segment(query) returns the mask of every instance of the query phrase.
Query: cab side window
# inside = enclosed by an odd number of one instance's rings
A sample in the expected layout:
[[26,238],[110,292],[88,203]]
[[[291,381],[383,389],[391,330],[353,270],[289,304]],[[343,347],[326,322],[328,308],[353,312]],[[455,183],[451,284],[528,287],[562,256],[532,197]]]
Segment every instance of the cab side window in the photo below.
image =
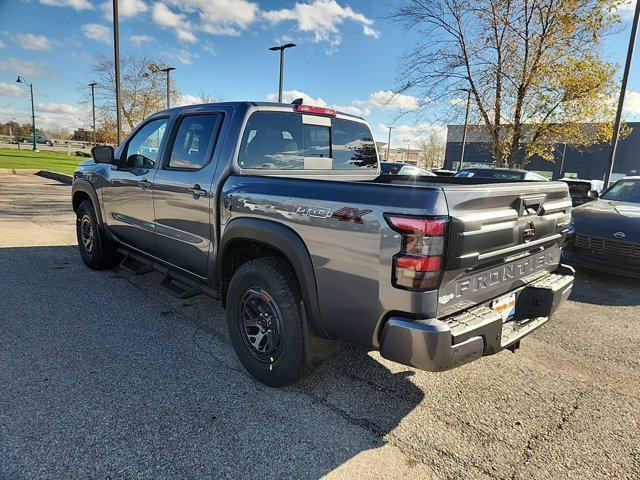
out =
[[173,169],[197,170],[208,164],[210,159],[219,127],[220,115],[212,114],[204,115],[192,115],[186,116],[182,119],[172,147],[171,154],[167,167]]
[[157,119],[146,124],[129,140],[124,155],[124,159],[121,159],[121,169],[153,168],[157,159],[160,147],[166,132],[168,119]]

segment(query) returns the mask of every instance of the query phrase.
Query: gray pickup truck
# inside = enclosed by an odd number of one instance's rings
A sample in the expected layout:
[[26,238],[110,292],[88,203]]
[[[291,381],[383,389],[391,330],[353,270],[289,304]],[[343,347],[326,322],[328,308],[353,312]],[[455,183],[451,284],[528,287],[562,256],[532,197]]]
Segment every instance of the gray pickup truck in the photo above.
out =
[[447,370],[504,349],[517,350],[523,337],[545,323],[571,290],[574,276],[572,268],[560,264],[561,249],[569,228],[571,201],[566,183],[488,179],[381,175],[377,149],[367,122],[358,117],[296,102],[289,104],[238,102],[179,107],[158,112],[140,124],[117,150],[102,146],[93,148],[93,160],[83,162],[75,173],[72,194],[81,258],[89,268],[100,269],[119,264],[137,275],[159,270],[164,276],[160,287],[181,298],[203,293],[219,299],[226,310],[230,340],[243,366],[260,381],[276,387],[291,384],[335,353],[339,339],[361,344],[394,361],[429,371]]

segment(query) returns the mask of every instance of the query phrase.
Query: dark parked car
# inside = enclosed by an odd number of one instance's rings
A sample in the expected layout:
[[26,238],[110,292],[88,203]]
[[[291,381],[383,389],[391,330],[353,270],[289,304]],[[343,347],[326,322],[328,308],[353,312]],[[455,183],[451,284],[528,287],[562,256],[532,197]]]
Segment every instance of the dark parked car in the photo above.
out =
[[568,184],[573,206],[575,207],[594,200],[598,198],[604,187],[604,182],[600,180],[589,180],[564,178],[560,180]]
[[627,177],[617,182],[602,194],[599,199],[576,208],[573,210],[570,230],[571,234],[564,255],[567,260],[576,265],[640,278],[640,177]]
[[494,179],[513,180],[549,181],[548,179],[534,172],[518,169],[496,168],[484,168],[465,168],[456,173],[453,177],[469,177]]
[[442,176],[447,177],[454,176],[457,172],[456,170],[438,169],[433,169],[432,172],[433,173],[438,176]]
[[436,176],[433,173],[425,169],[418,167],[417,166],[399,162],[380,162],[380,168],[381,174],[404,175]]
[[[48,138],[43,135],[36,135],[36,144],[43,144],[49,146],[53,146],[53,140]],[[24,143],[28,144],[33,142],[33,135],[16,135],[16,141],[20,143]]]

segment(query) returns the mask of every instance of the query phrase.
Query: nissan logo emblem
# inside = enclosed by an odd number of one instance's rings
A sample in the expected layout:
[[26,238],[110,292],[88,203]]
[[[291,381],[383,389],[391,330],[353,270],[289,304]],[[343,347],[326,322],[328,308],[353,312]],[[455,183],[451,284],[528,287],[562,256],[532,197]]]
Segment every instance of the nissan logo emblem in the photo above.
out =
[[523,239],[525,243],[527,243],[531,241],[535,236],[535,226],[532,222],[528,222],[525,227],[523,231]]
[[626,234],[623,232],[616,232],[612,235],[616,238],[621,239],[626,237]]

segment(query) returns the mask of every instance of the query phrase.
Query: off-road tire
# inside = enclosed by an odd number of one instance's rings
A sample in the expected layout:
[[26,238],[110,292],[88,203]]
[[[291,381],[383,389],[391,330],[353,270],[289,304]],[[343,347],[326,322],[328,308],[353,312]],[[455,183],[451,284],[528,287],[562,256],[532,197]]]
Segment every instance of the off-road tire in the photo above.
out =
[[[91,269],[98,270],[112,267],[118,262],[118,256],[116,247],[111,244],[99,227],[93,205],[90,200],[84,200],[77,209],[77,216],[76,227],[78,244],[81,257],[84,263]],[[85,234],[87,228],[91,229],[93,241],[90,247],[87,245],[86,238],[83,241],[83,229],[85,229]]]
[[[262,383],[274,387],[281,387],[295,383],[310,371],[305,361],[303,323],[304,319],[301,310],[301,295],[297,277],[287,262],[277,257],[263,257],[243,264],[233,274],[227,291],[226,314],[228,329],[232,345],[240,361],[248,372]],[[277,306],[281,319],[280,350],[277,357],[265,362],[257,359],[245,341],[242,318],[242,299],[247,291],[256,288],[266,291]]]

